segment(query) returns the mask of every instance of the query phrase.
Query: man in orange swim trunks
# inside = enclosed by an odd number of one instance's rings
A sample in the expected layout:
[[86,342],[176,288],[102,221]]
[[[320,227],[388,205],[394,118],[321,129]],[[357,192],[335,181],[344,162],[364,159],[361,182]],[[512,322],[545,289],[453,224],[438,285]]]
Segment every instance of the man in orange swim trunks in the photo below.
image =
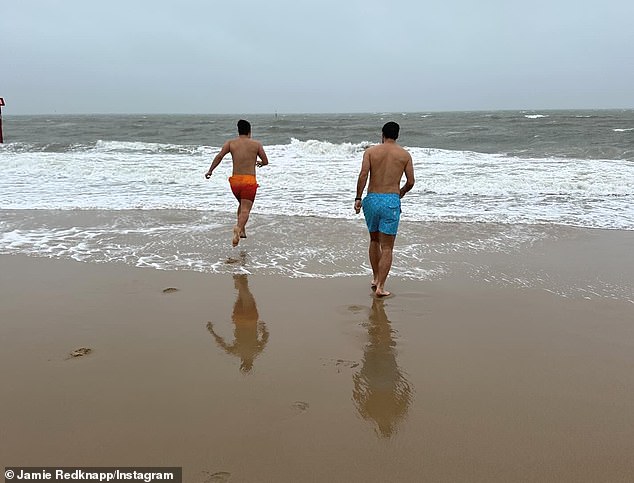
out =
[[232,175],[229,179],[232,191],[239,203],[237,214],[237,223],[233,229],[232,246],[237,246],[241,238],[246,238],[245,228],[255,197],[258,186],[255,175],[255,168],[265,166],[269,163],[261,143],[251,138],[251,124],[245,120],[239,120],[237,124],[239,137],[226,141],[219,152],[215,157],[209,169],[205,174],[206,179],[210,178],[214,170],[220,163],[226,154],[230,153],[233,161],[233,168]]

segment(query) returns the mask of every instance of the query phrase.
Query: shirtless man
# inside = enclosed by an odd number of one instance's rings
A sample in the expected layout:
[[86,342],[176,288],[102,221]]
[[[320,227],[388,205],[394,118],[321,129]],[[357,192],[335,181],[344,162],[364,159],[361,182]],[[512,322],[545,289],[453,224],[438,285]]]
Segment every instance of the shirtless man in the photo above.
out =
[[239,137],[226,141],[219,152],[215,157],[209,169],[205,174],[206,179],[210,178],[214,170],[220,163],[226,154],[230,153],[233,161],[233,168],[232,175],[229,180],[232,191],[238,201],[237,222],[233,229],[232,246],[237,246],[241,238],[246,238],[245,227],[249,217],[254,201],[258,185],[255,176],[255,168],[265,166],[269,163],[261,143],[251,138],[251,124],[245,120],[239,120],[237,124]]
[[[382,129],[382,144],[370,147],[365,151],[357,184],[357,190],[354,206],[355,212],[359,213],[362,207],[370,235],[369,258],[373,273],[372,287],[377,297],[384,297],[391,294],[384,287],[392,262],[392,254],[400,217],[401,207],[400,199],[413,187],[415,182],[412,158],[408,152],[396,143],[400,127],[396,122],[387,122]],[[369,176],[370,180],[366,197],[362,201],[362,195]],[[400,188],[400,181],[404,173],[407,182]]]

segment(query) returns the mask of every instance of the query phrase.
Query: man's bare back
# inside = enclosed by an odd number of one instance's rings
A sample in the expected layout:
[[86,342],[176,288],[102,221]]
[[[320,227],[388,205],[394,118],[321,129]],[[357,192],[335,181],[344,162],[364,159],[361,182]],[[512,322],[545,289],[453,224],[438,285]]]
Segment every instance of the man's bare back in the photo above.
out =
[[[361,207],[361,196],[368,182],[368,193],[397,193],[402,198],[414,185],[414,173],[411,155],[394,140],[384,138],[382,144],[373,146],[367,149],[364,154],[360,173],[357,185],[357,197],[355,203],[355,211],[359,214]],[[400,181],[404,173],[406,177],[406,184],[400,188]]]
[[370,176],[368,188],[368,192],[381,193],[401,193],[400,182],[404,172],[409,180],[413,177],[413,169],[411,175],[408,175],[407,171],[412,168],[412,162],[411,155],[404,149],[394,142],[387,140],[382,144],[367,148],[364,158],[367,158],[369,172]]
[[[226,142],[230,145],[228,147],[233,160],[233,174],[250,174],[255,175],[256,166],[262,166],[268,164],[267,158],[261,143],[245,136],[242,136]],[[259,156],[260,162],[256,161]]]
[[226,141],[221,150],[214,159],[206,177],[209,178],[215,168],[226,155],[230,153],[232,158],[233,164],[232,175],[255,175],[256,170],[256,166],[260,167],[268,164],[268,160],[263,148],[262,144],[258,141],[251,139],[249,135],[240,135],[239,137]]

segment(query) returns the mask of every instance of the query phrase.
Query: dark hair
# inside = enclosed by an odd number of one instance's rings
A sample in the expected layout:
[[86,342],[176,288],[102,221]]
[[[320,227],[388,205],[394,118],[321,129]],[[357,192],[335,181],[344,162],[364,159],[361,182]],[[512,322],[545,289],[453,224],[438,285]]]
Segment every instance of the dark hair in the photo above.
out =
[[242,119],[238,121],[237,126],[239,135],[247,135],[251,133],[251,124],[247,121]]
[[400,126],[396,122],[390,121],[385,124],[382,129],[382,133],[385,138],[390,139],[397,140],[399,135]]

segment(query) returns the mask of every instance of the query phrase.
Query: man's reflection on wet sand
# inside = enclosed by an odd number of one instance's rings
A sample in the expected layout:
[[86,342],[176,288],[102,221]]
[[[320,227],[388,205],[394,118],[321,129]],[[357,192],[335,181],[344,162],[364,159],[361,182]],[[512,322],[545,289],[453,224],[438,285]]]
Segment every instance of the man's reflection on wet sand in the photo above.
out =
[[384,309],[384,300],[374,298],[368,321],[368,333],[369,341],[364,348],[364,354],[360,370],[353,377],[354,386],[353,391],[353,396],[358,412],[364,419],[372,421],[376,424],[375,430],[379,436],[388,438],[396,433],[398,423],[405,418],[413,396],[413,391],[408,381],[398,366],[396,358],[395,343],[393,339],[393,331]]
[[244,373],[250,373],[255,359],[264,349],[269,339],[269,334],[263,321],[259,321],[259,317],[256,302],[248,286],[247,274],[233,275],[237,295],[232,314],[232,318],[234,325],[234,340],[233,344],[227,344],[224,339],[215,332],[212,322],[208,322],[207,328],[214,338],[216,342],[226,353],[240,358],[240,371]]

